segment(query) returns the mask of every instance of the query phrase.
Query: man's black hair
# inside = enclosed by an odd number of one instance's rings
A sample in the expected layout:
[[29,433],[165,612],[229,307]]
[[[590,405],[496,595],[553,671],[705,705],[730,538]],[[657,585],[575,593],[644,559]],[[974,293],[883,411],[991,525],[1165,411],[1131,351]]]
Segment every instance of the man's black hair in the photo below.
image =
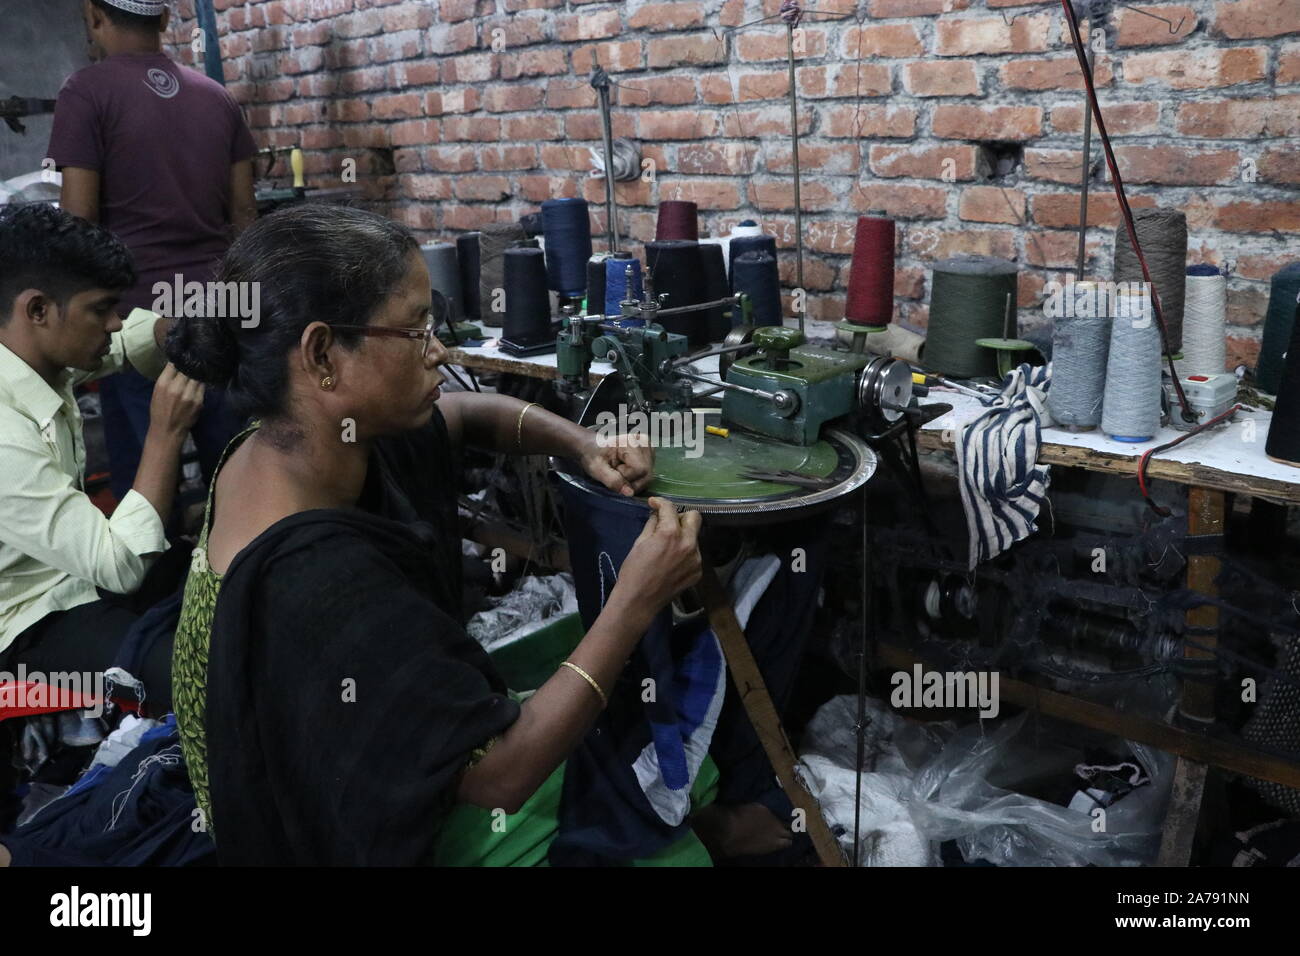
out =
[[139,32],[150,32],[157,33],[161,31],[162,15],[144,15],[133,13],[111,5],[103,0],[91,0],[92,4],[98,9],[105,13],[114,26]]
[[15,298],[26,289],[37,289],[61,304],[80,292],[95,288],[122,291],[134,285],[136,276],[130,252],[110,231],[46,203],[0,206],[0,327],[8,322]]

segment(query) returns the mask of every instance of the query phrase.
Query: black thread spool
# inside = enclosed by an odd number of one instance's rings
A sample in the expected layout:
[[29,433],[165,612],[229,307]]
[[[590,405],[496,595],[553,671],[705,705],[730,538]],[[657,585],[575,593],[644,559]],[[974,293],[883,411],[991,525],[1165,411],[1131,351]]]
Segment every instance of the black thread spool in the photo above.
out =
[[607,253],[603,252],[593,254],[588,260],[586,268],[587,276],[586,315],[593,316],[599,314],[603,314],[605,298],[605,260],[611,256]]
[[1272,460],[1300,468],[1300,305],[1296,305],[1294,312],[1295,317],[1266,443],[1266,454]]
[[501,349],[511,354],[529,354],[553,348],[555,337],[551,327],[550,300],[544,254],[540,249],[525,247],[507,248],[503,254],[503,285],[505,297],[505,308]]
[[[715,301],[726,298],[731,294],[726,265],[721,246],[715,243],[701,243],[698,247],[703,280],[702,301]],[[732,323],[730,315],[731,309],[724,305],[709,309],[701,314],[707,342],[721,342],[730,330]]]
[[733,263],[732,284],[736,292],[746,294],[750,298],[752,310],[752,322],[755,327],[783,325],[783,317],[778,267],[775,259],[764,251],[749,251],[738,256]]
[[[667,293],[668,297],[663,303],[664,310],[705,302],[703,276],[698,242],[687,240],[655,240],[646,243],[647,268],[652,271],[655,296]],[[709,331],[702,312],[690,312],[684,314],[661,316],[658,321],[667,331],[688,336],[692,347],[707,344]]]
[[[738,236],[731,238],[729,242],[729,270],[734,269],[735,260],[744,253],[754,251],[767,253],[776,261],[777,255],[776,242],[775,237],[766,234],[758,235]],[[736,291],[733,281],[733,292]]]
[[457,236],[456,242],[461,284],[463,313],[467,320],[477,320],[480,316],[480,261],[479,232],[471,232]]

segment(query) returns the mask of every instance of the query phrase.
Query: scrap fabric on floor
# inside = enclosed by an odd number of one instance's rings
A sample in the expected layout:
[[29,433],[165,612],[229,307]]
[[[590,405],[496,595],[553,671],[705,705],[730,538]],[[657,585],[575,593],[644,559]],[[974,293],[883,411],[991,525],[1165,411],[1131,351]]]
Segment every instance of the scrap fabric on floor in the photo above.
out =
[[145,732],[137,746],[114,766],[98,762],[66,793],[38,811],[30,821],[3,840],[15,866],[142,866],[214,864],[215,848],[206,831],[194,826],[196,805],[181,753],[175,718],[170,714],[164,723]]
[[1045,398],[1050,382],[1050,367],[1022,365],[1005,376],[1001,395],[986,402],[989,408],[960,431],[955,442],[961,495],[966,514],[969,537],[968,568],[998,555],[1037,530],[1035,521],[1046,497],[1050,476],[1049,466],[1036,464],[1041,440],[1041,416],[1045,414]]

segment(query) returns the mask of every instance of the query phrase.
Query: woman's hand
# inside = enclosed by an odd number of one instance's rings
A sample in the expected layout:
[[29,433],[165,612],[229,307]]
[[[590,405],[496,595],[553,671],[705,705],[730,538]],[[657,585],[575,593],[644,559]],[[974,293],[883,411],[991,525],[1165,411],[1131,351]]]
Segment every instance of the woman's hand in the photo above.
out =
[[579,454],[580,463],[587,474],[610,490],[631,497],[649,484],[653,478],[653,450],[646,435],[636,432],[619,436],[613,441],[602,441],[595,432],[588,432],[588,437]]
[[698,546],[701,515],[695,511],[678,512],[674,503],[653,496],[648,501],[653,510],[643,530],[622,564],[611,599],[626,600],[628,607],[653,616],[679,593],[697,583],[701,577],[702,561]]

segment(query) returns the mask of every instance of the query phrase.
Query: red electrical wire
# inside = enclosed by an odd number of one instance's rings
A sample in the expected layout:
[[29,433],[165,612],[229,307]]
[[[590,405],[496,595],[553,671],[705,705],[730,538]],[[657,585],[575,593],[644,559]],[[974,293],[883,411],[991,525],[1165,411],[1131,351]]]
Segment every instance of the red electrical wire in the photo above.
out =
[[1143,496],[1150,507],[1161,517],[1168,517],[1172,512],[1168,509],[1156,504],[1148,491],[1146,483],[1146,471],[1150,456],[1173,448],[1189,438],[1218,424],[1231,416],[1244,406],[1238,403],[1228,410],[1181,435],[1174,440],[1147,450],[1140,458],[1137,471],[1139,486]]
[[[1137,237],[1134,220],[1100,108],[1071,0],[1061,0],[1072,41],[1082,72],[1087,97],[1091,107],[1129,239],[1140,265],[1144,279],[1151,291],[1152,306],[1160,329],[1162,343],[1184,421],[1193,421],[1194,417],[1176,372],[1168,346],[1168,334],[1159,297]],[[1081,228],[1086,228],[1086,223],[1081,223]]]

